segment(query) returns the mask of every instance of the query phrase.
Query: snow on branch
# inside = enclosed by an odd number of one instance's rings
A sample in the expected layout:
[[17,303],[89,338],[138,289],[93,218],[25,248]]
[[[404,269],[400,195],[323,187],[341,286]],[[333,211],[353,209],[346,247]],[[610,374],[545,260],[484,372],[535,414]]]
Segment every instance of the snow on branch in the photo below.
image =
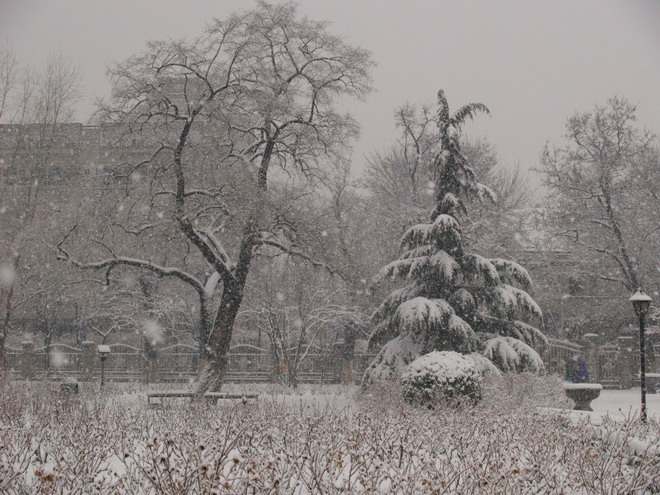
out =
[[431,256],[438,250],[435,246],[426,244],[428,245],[423,245],[410,250],[406,251],[402,254],[400,258],[403,259],[416,258],[426,256]]
[[424,333],[433,328],[445,327],[450,317],[454,312],[450,305],[445,301],[441,299],[429,299],[422,297],[417,297],[401,304],[397,309],[393,317],[392,323],[400,328],[401,332],[411,334]]
[[421,268],[419,273],[413,271],[413,275],[418,278],[429,277],[447,284],[452,284],[456,279],[460,272],[460,266],[450,255],[443,251],[439,251],[428,259],[428,267]]
[[477,276],[483,280],[486,287],[496,286],[502,283],[495,265],[489,260],[477,254],[468,254],[463,257],[462,262],[462,268],[467,277],[476,278]]
[[210,229],[201,229],[197,230],[198,234],[205,238],[207,242],[211,245],[213,249],[219,258],[224,268],[224,273],[230,273],[234,270],[234,265],[226,251],[219,240]]
[[470,325],[461,318],[455,314],[450,316],[447,326],[447,335],[449,339],[455,342],[458,342],[457,349],[463,352],[468,352],[476,349],[478,340],[474,331]]
[[476,308],[477,304],[472,294],[464,288],[459,288],[450,296],[449,303],[455,308],[459,308],[460,311],[464,313],[470,313]]
[[432,225],[437,231],[441,232],[445,232],[451,229],[460,229],[459,225],[457,221],[453,216],[445,214],[441,214],[435,219]]
[[490,188],[481,183],[477,183],[475,187],[475,192],[480,201],[487,199],[494,203],[497,201],[497,196],[495,192]]
[[540,307],[528,293],[523,290],[505,284],[504,286],[506,290],[513,294],[516,300],[518,307],[527,313],[532,314],[539,318],[540,321],[543,317],[542,311]]
[[493,304],[500,308],[509,315],[513,315],[517,308],[517,300],[514,294],[510,291],[505,288],[507,287],[503,285],[499,285],[493,289],[492,294],[493,300],[494,298]]
[[501,375],[502,373],[499,368],[497,368],[490,359],[476,352],[474,352],[469,354],[465,354],[464,357],[472,361],[475,365],[478,371],[483,375]]
[[526,343],[531,346],[536,347],[540,345],[548,345],[548,338],[538,329],[519,320],[516,320],[512,322],[511,321],[509,326],[514,337]]
[[254,242],[258,245],[267,245],[276,248],[282,252],[291,256],[300,258],[311,264],[313,267],[322,268],[332,275],[337,275],[344,280],[344,276],[342,272],[321,261],[315,259],[306,253],[293,246],[287,246],[273,239],[266,239],[262,237]]
[[489,359],[499,367],[503,372],[516,372],[527,371],[540,372],[544,370],[544,365],[541,358],[535,350],[520,340],[510,337],[503,337],[499,336],[487,341],[482,354]]
[[438,210],[444,213],[451,213],[455,211],[459,211],[465,214],[468,212],[462,200],[458,199],[452,192],[447,192],[444,196],[440,203]]
[[391,379],[401,370],[421,355],[421,345],[417,342],[409,335],[401,335],[386,343],[365,373],[364,380],[364,384],[369,384],[378,381]]
[[373,323],[377,324],[381,322],[396,310],[402,303],[419,295],[424,290],[416,283],[411,284],[393,291],[373,313],[371,318]]
[[401,240],[401,244],[402,248],[414,249],[416,246],[430,244],[430,238],[429,233],[433,226],[432,224],[418,224],[409,228],[404,234]]
[[493,289],[492,294],[495,303],[505,309],[506,313],[510,316],[517,315],[531,314],[541,320],[543,317],[541,309],[531,296],[526,292],[506,284],[502,284]]
[[460,241],[460,227],[458,222],[452,215],[442,214],[437,216],[432,224],[420,224],[413,226],[406,231],[401,240],[401,247],[404,249],[413,249],[421,245],[425,245],[432,244],[438,247],[452,247]]
[[450,255],[443,251],[438,251],[432,256],[426,256],[396,260],[382,268],[376,278],[377,281],[387,277],[394,278],[400,277],[400,278],[431,279],[444,284],[453,284],[460,273],[460,266]]
[[500,277],[503,281],[509,284],[516,282],[522,286],[526,290],[532,287],[532,280],[527,270],[517,263],[507,260],[499,258],[493,258],[488,260],[491,264],[495,266]]
[[95,262],[86,263],[72,258],[62,245],[66,238],[75,228],[75,226],[57,246],[57,259],[63,261],[83,270],[105,270],[105,284],[109,285],[109,277],[112,270],[119,266],[130,266],[145,269],[154,273],[162,277],[172,277],[177,278],[189,284],[200,294],[204,294],[204,286],[197,278],[180,269],[173,267],[165,267],[154,263],[150,261],[134,258],[118,256]]

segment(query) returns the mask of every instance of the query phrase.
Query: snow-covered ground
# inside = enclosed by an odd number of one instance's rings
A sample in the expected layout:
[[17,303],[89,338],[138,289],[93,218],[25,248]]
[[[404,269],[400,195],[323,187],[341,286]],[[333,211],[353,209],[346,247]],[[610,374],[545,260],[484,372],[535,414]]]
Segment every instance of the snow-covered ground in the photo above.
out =
[[[591,406],[594,411],[592,415],[599,416],[608,415],[614,419],[623,419],[639,415],[641,403],[640,388],[633,388],[623,390],[602,390],[600,395],[596,400],[592,401]],[[647,394],[646,398],[647,404],[647,415],[660,420],[660,394]]]
[[[301,385],[297,390],[270,384],[250,384],[248,385],[228,385],[222,390],[231,393],[259,394],[264,397],[288,406],[301,406],[322,409],[327,407],[340,408],[356,406],[355,396],[360,388],[356,386],[320,385]],[[613,419],[618,420],[633,418],[639,415],[641,401],[639,388],[633,388],[624,390],[612,389],[603,389],[599,397],[591,403],[593,413],[575,412],[581,414],[588,414],[595,418],[600,418],[606,415]],[[115,398],[125,404],[138,404],[145,401],[145,390],[128,390]],[[660,420],[660,394],[647,394],[647,415]],[[160,389],[173,390],[183,388],[170,385],[156,387]]]

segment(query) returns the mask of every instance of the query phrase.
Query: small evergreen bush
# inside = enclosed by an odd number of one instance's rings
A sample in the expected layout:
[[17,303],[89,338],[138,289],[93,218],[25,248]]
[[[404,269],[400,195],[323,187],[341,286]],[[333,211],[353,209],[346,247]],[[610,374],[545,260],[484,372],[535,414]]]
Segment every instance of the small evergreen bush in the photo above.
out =
[[466,399],[472,402],[477,402],[481,397],[481,385],[482,375],[473,361],[454,351],[433,351],[417,359],[408,365],[401,378],[403,396],[410,403],[431,407],[438,402],[461,402]]

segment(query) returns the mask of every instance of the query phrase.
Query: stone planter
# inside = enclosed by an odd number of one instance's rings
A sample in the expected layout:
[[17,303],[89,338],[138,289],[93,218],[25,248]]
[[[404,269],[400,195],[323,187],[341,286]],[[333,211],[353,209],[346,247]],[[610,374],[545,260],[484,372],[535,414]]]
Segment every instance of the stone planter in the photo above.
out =
[[602,389],[602,384],[586,383],[564,383],[564,389],[567,397],[575,402],[574,410],[587,411],[593,411],[590,404],[594,399],[598,398]]

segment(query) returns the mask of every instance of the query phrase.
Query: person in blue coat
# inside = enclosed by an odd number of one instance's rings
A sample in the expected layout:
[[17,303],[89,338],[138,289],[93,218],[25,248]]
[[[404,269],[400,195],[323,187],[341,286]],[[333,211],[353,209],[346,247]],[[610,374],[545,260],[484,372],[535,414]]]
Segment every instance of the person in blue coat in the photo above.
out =
[[589,377],[586,362],[583,356],[577,355],[570,358],[567,358],[565,364],[566,376],[566,380],[573,383],[584,383],[589,382]]

